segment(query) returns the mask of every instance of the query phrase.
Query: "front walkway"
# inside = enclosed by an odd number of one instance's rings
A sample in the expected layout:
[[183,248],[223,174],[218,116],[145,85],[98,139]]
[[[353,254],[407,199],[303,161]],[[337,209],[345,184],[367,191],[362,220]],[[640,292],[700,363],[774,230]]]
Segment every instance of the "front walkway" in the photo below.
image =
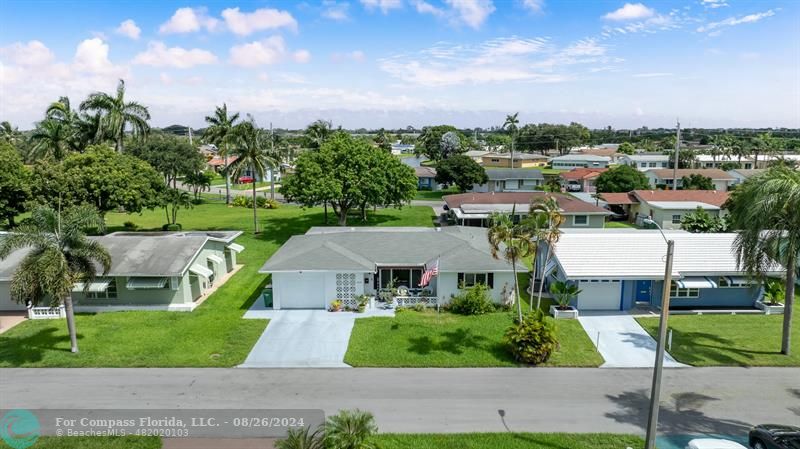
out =
[[252,309],[245,313],[245,319],[270,319],[268,326],[240,367],[295,367],[299,368],[322,367],[349,367],[344,361],[352,329],[356,318],[375,316],[393,316],[393,310],[372,310],[364,313],[344,312],[330,312],[323,310],[266,310],[258,306],[258,300]]
[[[656,342],[636,321],[633,316],[624,312],[599,312],[581,311],[578,320],[605,360],[601,368],[652,368],[655,361]],[[688,366],[675,361],[668,353],[664,358],[664,367],[675,368]]]
[[2,311],[0,314],[0,334],[5,332],[9,330],[27,319],[27,311]]

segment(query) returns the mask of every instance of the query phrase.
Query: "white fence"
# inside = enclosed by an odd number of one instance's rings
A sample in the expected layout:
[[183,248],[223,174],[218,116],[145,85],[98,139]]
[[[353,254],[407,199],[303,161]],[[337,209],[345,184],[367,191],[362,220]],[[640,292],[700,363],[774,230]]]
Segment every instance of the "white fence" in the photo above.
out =
[[418,304],[423,304],[430,307],[433,307],[437,305],[437,297],[433,296],[395,296],[396,305],[399,307],[405,307],[412,306]]
[[65,310],[63,305],[56,307],[32,307],[28,308],[28,319],[58,319],[66,317]]

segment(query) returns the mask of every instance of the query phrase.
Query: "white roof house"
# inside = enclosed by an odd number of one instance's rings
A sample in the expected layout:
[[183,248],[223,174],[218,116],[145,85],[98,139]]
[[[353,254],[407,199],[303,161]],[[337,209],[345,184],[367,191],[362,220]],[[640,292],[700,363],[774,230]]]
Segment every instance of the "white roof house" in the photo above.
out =
[[558,156],[551,159],[552,167],[556,169],[570,169],[578,167],[591,168],[606,168],[610,163],[612,158],[605,156],[600,156],[588,154],[566,154],[568,155]]
[[642,153],[644,154],[624,155],[619,158],[619,163],[631,166],[640,171],[645,171],[653,169],[667,168],[669,166],[670,156],[663,154]]

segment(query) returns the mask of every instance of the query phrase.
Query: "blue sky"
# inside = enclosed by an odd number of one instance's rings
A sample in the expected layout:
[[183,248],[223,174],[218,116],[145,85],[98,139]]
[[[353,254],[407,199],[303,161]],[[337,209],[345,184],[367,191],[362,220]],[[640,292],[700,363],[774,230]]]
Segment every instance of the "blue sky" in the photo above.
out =
[[309,0],[302,2],[252,1],[228,2],[49,2],[5,0],[0,21],[0,117],[26,129],[42,117],[47,104],[66,94],[77,104],[91,91],[113,89],[118,78],[126,79],[129,97],[149,105],[155,127],[178,123],[200,127],[215,105],[227,102],[230,109],[253,114],[262,126],[300,127],[319,117],[347,127],[399,127],[446,123],[464,127],[499,125],[506,113],[520,111],[522,122],[581,122],[591,127],[672,126],[679,116],[684,127],[800,126],[800,2],[719,0],[658,1],[452,0]]

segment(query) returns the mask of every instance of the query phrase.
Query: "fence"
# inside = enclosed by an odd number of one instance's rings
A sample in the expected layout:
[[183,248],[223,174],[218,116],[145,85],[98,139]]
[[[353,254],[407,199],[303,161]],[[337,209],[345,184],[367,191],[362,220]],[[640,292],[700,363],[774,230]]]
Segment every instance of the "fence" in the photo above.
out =
[[63,305],[56,307],[30,307],[28,310],[28,319],[58,319],[66,317],[65,310]]

